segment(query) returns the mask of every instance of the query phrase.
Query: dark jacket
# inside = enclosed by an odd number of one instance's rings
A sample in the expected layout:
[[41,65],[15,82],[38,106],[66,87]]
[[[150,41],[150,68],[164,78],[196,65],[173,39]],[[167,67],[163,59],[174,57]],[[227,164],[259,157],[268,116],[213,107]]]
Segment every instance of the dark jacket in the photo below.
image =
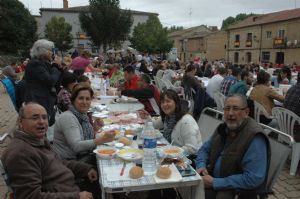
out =
[[79,188],[75,183],[75,177],[82,177],[87,176],[88,171],[93,167],[91,166],[80,162],[72,161],[62,161],[57,158],[55,153],[50,150],[50,146],[47,139],[38,139],[28,134],[21,131],[16,131],[14,134],[14,138],[2,156],[2,161],[9,177],[10,185],[13,189],[16,199],[20,198],[21,199],[56,199],[60,198],[73,199],[79,199]]
[[61,74],[57,67],[55,67],[48,62],[41,60],[34,59],[29,62],[26,68],[25,73],[24,80],[26,81],[25,98],[25,102],[34,101],[38,103],[44,107],[50,117],[49,125],[52,125],[54,122],[55,113],[54,109],[54,105],[56,101],[56,91],[55,87],[60,78]]
[[[221,124],[214,133],[212,137],[212,146],[209,157],[209,163],[207,167],[209,173],[213,173],[214,168],[217,160],[222,151],[222,157],[220,171],[220,176],[225,177],[237,174],[243,173],[243,166],[241,162],[247,150],[255,135],[260,134],[264,136],[267,143],[268,150],[267,158],[268,156],[267,164],[268,164],[267,168],[269,168],[270,157],[271,157],[269,144],[268,139],[263,132],[265,131],[258,125],[252,118],[248,117],[235,132],[229,135],[227,131],[228,131],[225,123]],[[265,184],[263,184],[255,190],[258,192],[263,188]],[[266,176],[265,182],[267,178]]]

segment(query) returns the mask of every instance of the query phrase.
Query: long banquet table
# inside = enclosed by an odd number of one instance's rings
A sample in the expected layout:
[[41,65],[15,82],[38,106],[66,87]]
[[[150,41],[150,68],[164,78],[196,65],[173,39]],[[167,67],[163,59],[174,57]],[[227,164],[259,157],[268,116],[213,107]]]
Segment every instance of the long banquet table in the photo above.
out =
[[[108,160],[104,159],[97,158],[97,162],[99,174],[99,180],[102,192],[102,198],[112,198],[112,193],[126,192],[125,193],[140,191],[144,191],[158,189],[171,188],[176,187],[185,199],[204,199],[204,186],[201,177],[197,174],[194,176],[186,177],[182,177],[182,180],[178,181],[170,182],[162,182],[158,183],[153,176],[145,176],[139,179],[117,179],[112,180],[111,175],[113,174],[118,175],[123,164],[123,160],[116,158]],[[111,112],[117,111],[118,112],[130,112],[131,114],[138,110],[140,110],[144,108],[140,102],[128,103],[119,103],[111,104],[112,99],[108,98],[102,98],[99,100],[94,100],[92,104],[95,105],[103,105],[107,106],[108,111]],[[136,139],[130,147],[134,148],[138,148],[138,144],[142,143],[142,139]],[[157,140],[159,143],[165,145],[170,144],[163,137]],[[96,148],[104,147],[101,145]]]

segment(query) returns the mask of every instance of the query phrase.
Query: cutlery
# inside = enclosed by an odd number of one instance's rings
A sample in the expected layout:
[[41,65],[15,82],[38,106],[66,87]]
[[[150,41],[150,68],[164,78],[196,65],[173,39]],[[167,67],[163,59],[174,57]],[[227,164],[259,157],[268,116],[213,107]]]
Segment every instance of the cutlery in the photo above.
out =
[[124,162],[122,168],[120,172],[120,176],[123,176],[124,174],[125,169],[126,165],[126,162]]

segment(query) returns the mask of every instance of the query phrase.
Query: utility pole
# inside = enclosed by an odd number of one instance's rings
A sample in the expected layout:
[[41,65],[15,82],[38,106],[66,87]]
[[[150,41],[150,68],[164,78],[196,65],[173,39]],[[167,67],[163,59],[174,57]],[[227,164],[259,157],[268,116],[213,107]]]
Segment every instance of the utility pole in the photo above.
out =
[[189,25],[191,28],[191,18],[192,12],[192,8],[190,8],[189,15]]

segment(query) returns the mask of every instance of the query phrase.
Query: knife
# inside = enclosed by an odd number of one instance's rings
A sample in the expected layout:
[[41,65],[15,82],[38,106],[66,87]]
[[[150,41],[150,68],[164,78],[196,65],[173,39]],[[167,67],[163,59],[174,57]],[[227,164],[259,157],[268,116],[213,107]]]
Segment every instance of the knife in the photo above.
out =
[[126,162],[124,162],[122,168],[120,172],[120,176],[123,176],[124,174],[125,169],[126,165]]

